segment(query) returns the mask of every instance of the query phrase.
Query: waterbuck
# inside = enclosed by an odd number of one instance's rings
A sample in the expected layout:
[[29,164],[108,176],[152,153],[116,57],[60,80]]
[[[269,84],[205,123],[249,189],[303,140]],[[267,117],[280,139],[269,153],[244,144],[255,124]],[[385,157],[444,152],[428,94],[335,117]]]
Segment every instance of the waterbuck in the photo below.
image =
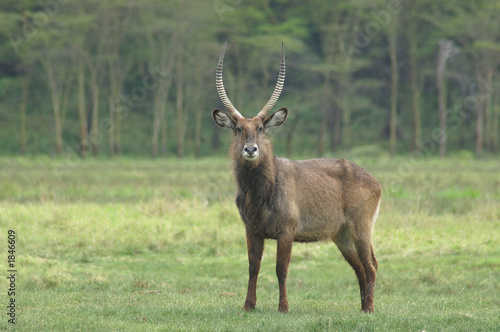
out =
[[311,242],[331,239],[337,246],[345,259],[354,269],[359,282],[362,312],[374,312],[374,293],[378,263],[375,256],[371,240],[375,220],[378,213],[381,194],[381,187],[378,181],[362,168],[350,161],[343,159],[319,159],[295,161],[273,156],[272,144],[265,135],[266,130],[284,124],[289,111],[284,107],[269,116],[268,114],[277,101],[284,86],[285,72],[285,58],[282,43],[280,72],[273,94],[261,111],[254,118],[245,118],[236,109],[227,96],[223,83],[222,73],[226,42],[220,55],[216,73],[216,83],[218,94],[227,112],[215,109],[212,114],[215,122],[219,127],[231,129],[234,135],[228,151],[233,162],[234,174],[237,186],[236,204],[245,227],[249,262],[249,279],[247,296],[243,309],[249,311],[256,307],[256,287],[264,246],[264,239],[277,239],[277,251],[276,272],[279,284],[279,311],[286,313],[289,309],[286,290],[286,281],[293,242]]

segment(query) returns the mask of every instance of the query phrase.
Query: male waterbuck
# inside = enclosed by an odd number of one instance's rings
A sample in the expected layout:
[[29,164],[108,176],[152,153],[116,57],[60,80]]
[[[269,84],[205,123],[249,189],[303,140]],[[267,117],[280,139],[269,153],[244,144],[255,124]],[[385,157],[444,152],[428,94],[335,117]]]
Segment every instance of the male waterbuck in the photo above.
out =
[[271,143],[265,135],[266,130],[284,124],[289,111],[283,107],[271,115],[267,115],[276,103],[284,86],[285,70],[285,58],[282,45],[280,70],[277,84],[269,101],[254,118],[245,118],[236,109],[227,96],[223,83],[222,72],[226,43],[221,53],[216,72],[216,84],[219,96],[228,112],[215,109],[212,114],[216,124],[221,127],[231,129],[234,134],[229,150],[232,160],[237,187],[236,204],[246,228],[249,268],[248,292],[243,310],[253,310],[256,305],[256,287],[264,246],[264,239],[277,239],[277,251],[276,272],[279,284],[279,311],[286,313],[289,309],[286,290],[286,281],[293,242],[311,242],[331,239],[337,246],[345,259],[354,268],[359,284],[363,312],[374,312],[374,293],[378,264],[371,241],[373,228],[378,211],[381,195],[381,187],[378,181],[362,168],[350,161],[343,159],[320,159],[297,161],[274,157]]

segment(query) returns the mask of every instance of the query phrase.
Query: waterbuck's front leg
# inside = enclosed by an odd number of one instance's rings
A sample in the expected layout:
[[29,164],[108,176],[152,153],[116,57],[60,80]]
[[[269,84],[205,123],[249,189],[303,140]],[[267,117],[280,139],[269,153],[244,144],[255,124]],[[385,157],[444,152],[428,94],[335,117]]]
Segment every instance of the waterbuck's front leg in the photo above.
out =
[[256,305],[256,289],[258,276],[261,264],[261,262],[264,246],[264,239],[247,229],[246,234],[248,255],[249,265],[249,278],[247,295],[243,310],[249,311],[254,309]]
[[277,251],[276,272],[278,280],[279,286],[279,305],[278,309],[280,312],[287,313],[289,308],[287,297],[286,286],[286,280],[288,272],[288,269],[291,258],[291,254],[293,239],[285,236],[280,236],[277,240]]

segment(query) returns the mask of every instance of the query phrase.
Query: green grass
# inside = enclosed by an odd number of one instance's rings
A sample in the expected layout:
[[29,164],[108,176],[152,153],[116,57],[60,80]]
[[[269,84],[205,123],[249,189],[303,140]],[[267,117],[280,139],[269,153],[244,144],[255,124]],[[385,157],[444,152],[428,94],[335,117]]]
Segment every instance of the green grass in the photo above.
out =
[[[383,200],[373,239],[379,266],[374,315],[360,314],[359,288],[353,272],[332,243],[295,244],[293,251],[288,284],[290,311],[287,315],[277,313],[278,291],[274,268],[276,245],[274,241],[267,241],[259,280],[257,309],[250,313],[241,313],[246,293],[247,266],[244,230],[233,201],[234,190],[229,161],[222,159],[152,161],[127,159],[88,161],[12,158],[2,158],[0,176],[0,233],[6,258],[8,228],[16,230],[18,279],[16,285],[17,329],[21,331],[166,331],[181,330],[226,331],[344,330],[377,331],[489,331],[500,330],[500,183],[499,160],[434,159],[413,161],[380,159],[354,160],[370,171],[383,185]],[[0,305],[6,306],[8,284],[4,282]],[[0,329],[12,329],[3,313]]]

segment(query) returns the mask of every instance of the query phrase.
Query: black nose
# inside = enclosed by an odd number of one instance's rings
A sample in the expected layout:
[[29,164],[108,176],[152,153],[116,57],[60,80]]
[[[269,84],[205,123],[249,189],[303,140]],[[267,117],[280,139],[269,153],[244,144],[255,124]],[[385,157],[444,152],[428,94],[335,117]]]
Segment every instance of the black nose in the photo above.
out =
[[251,155],[257,152],[258,148],[257,149],[257,145],[252,145],[248,146],[248,145],[244,147],[244,152],[250,155]]

